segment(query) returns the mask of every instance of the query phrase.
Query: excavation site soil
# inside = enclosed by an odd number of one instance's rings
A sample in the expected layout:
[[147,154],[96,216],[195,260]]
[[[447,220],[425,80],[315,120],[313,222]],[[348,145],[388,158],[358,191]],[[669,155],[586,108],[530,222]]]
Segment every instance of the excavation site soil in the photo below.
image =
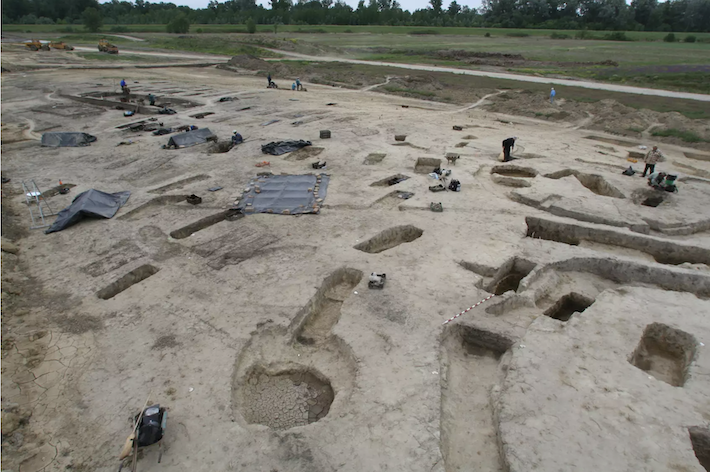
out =
[[[710,212],[710,156],[706,142],[656,141],[654,128],[686,128],[707,137],[710,123],[673,114],[632,109],[612,100],[589,104],[562,99],[551,105],[545,91],[466,87],[467,77],[341,65],[270,64],[257,58],[237,57],[220,65],[65,69],[81,59],[37,55],[38,70],[25,55],[2,78],[2,471],[114,471],[142,406],[159,404],[167,413],[160,442],[130,451],[139,471],[559,471],[698,471],[710,468]],[[114,206],[109,218],[81,214],[66,229],[44,234],[78,195],[92,189],[110,194],[100,201]],[[656,144],[665,156],[655,169],[677,175],[677,192],[656,190],[643,177],[643,155]],[[76,132],[82,146],[49,147],[51,133]],[[517,137],[510,162],[500,162],[502,140]],[[268,70],[279,88],[266,88]],[[304,90],[290,90],[298,76]],[[234,130],[244,141],[231,146]],[[131,92],[121,93],[122,78]]]

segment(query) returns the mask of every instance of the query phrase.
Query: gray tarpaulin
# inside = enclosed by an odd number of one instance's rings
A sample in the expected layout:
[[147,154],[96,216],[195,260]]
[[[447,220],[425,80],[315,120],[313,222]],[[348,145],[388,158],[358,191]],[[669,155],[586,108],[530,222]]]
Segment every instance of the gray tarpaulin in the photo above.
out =
[[326,197],[329,180],[329,176],[325,174],[308,175],[279,175],[261,176],[250,181],[249,187],[244,193],[238,207],[244,214],[255,213],[295,214],[312,213],[318,213],[323,201]]
[[78,222],[85,217],[94,218],[112,218],[120,208],[129,199],[131,192],[127,191],[110,194],[94,189],[92,189],[81,193],[75,197],[70,206],[62,210],[58,213],[57,218],[50,228],[44,232],[49,233],[60,231]]
[[195,130],[177,134],[171,137],[168,143],[168,147],[182,148],[204,143],[209,139],[215,136],[208,128],[204,128]]
[[262,153],[266,153],[277,156],[280,155],[297,150],[303,147],[310,146],[312,142],[301,140],[298,141],[292,140],[288,141],[272,142],[262,146]]
[[95,136],[81,132],[47,132],[42,135],[41,142],[41,146],[54,147],[69,147],[88,146],[91,142],[95,142],[97,139]]

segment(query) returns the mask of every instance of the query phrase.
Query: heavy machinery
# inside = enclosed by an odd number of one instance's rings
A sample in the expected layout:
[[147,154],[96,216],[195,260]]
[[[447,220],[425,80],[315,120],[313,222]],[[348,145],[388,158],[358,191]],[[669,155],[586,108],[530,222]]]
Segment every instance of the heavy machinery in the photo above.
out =
[[74,47],[67,44],[62,41],[58,41],[56,42],[50,42],[49,45],[51,48],[64,50],[69,51],[75,50],[74,49]]
[[35,39],[31,39],[33,40],[25,41],[24,43],[26,47],[33,51],[40,51],[38,50],[49,51],[50,49],[49,42]]
[[101,52],[105,52],[111,54],[118,54],[119,52],[118,47],[112,44],[107,40],[105,39],[100,39],[99,42],[98,46],[98,50]]

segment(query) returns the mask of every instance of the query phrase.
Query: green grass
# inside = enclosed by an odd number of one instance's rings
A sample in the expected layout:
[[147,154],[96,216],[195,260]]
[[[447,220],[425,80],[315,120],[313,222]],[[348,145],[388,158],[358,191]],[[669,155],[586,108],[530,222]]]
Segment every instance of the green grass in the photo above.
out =
[[708,142],[695,133],[690,131],[680,130],[673,128],[669,128],[671,129],[666,129],[652,132],[653,136],[667,137],[671,136],[676,137],[686,142],[694,143],[703,142]]
[[174,60],[174,59],[168,57],[150,56],[126,54],[120,54],[116,55],[97,52],[77,52],[76,55],[85,59],[109,62],[119,62],[123,61],[136,62],[145,62],[149,63],[160,62],[168,62]]
[[436,97],[436,93],[427,91],[422,91],[413,89],[393,87],[389,86],[384,86],[384,90],[391,93],[400,93],[413,95],[427,98],[431,98]]
[[[566,34],[573,38],[577,30],[522,29],[502,28],[431,27],[425,29],[437,35],[478,36],[482,37],[488,32],[491,36],[488,41],[496,38],[519,33],[527,34],[531,37],[548,37],[552,34]],[[362,33],[396,35],[410,35],[418,29],[409,26],[383,26],[379,25],[363,26],[318,25],[311,28],[328,33]],[[2,27],[4,32],[24,32],[28,30],[39,33],[62,32],[67,26],[79,31],[84,27],[80,25],[17,25],[7,24]],[[217,24],[193,24],[189,31],[194,34],[199,27],[204,33],[233,33],[245,31],[245,25]],[[125,27],[129,33],[165,33],[165,25],[157,24],[140,24],[138,25],[107,25],[103,28],[107,33],[112,27],[119,26]],[[668,33],[662,32],[626,31],[625,35],[630,39],[636,41],[660,41]],[[280,34],[297,32],[301,29],[304,33],[309,29],[299,25],[279,25],[278,30]],[[273,25],[257,25],[257,32],[273,33]],[[710,33],[691,33],[698,39],[710,39]],[[601,30],[597,35],[602,36],[611,32]]]
[[148,45],[154,48],[204,53],[233,56],[235,55],[248,54],[261,57],[278,57],[280,55],[254,45],[237,42],[231,38],[227,38],[216,36],[185,36],[179,37],[163,36],[149,38]]

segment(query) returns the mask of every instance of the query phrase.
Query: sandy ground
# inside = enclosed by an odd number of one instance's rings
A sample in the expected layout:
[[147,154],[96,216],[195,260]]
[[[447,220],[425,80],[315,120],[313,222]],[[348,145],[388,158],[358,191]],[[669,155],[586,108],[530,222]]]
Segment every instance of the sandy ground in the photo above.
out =
[[[710,161],[687,158],[685,147],[663,146],[668,159],[657,168],[681,172],[680,193],[667,195],[657,208],[640,204],[655,194],[638,175],[624,176],[630,146],[609,143],[613,136],[578,129],[578,123],[555,123],[481,110],[486,99],[464,107],[307,84],[307,93],[265,89],[263,80],[211,68],[133,70],[125,77],[134,93],[154,92],[165,102],[180,97],[197,105],[160,118],[166,126],[198,124],[226,140],[236,128],[247,142],[226,153],[207,154],[207,144],[180,150],[160,149],[169,137],[116,129],[129,121],[120,110],[74,101],[67,96],[91,91],[112,92],[125,71],[40,71],[2,75],[2,174],[12,181],[3,185],[2,320],[2,433],[3,471],[116,471],[118,453],[146,396],[170,410],[160,465],[157,445],[139,451],[140,471],[487,471],[574,470],[703,471],[710,418],[710,302],[710,215],[710,181],[697,174],[710,171]],[[249,215],[235,221],[217,219],[188,236],[179,229],[231,207],[258,171],[306,175],[315,159],[326,161],[331,183],[320,214],[299,216]],[[48,200],[56,212],[84,190],[131,191],[131,198],[113,219],[84,221],[56,234],[31,229],[20,183],[31,179],[46,193],[60,182],[76,186]],[[429,192],[434,181],[416,165],[419,158],[441,159],[461,183],[461,192]],[[36,139],[46,130],[84,131],[99,139],[85,148],[42,148]],[[307,139],[323,152],[272,156],[261,154],[260,145],[281,139]],[[519,136],[512,168],[496,161],[502,138]],[[443,321],[491,294],[497,296],[443,327]],[[385,289],[367,289],[370,272],[387,273]],[[409,178],[391,187],[370,185],[399,174]],[[443,158],[448,151],[462,156],[453,167]],[[201,195],[201,205],[187,205],[184,195]],[[528,232],[525,217],[536,217],[536,232]],[[442,202],[444,213],[431,212],[430,202]],[[188,116],[202,111],[215,113],[199,120]],[[396,192],[413,192],[411,199],[401,200]],[[323,129],[332,131],[332,139],[318,138]],[[266,170],[254,165],[268,159]]]

